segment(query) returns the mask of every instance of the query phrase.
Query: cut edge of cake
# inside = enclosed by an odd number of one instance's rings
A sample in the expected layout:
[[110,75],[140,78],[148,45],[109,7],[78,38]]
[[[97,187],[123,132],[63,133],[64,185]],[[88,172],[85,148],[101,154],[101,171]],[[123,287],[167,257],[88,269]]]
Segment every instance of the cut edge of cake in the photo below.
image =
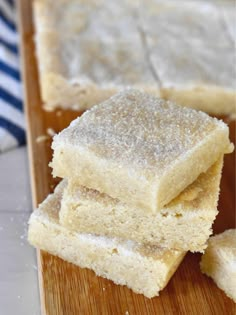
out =
[[212,278],[218,287],[225,292],[225,294],[236,302],[236,229],[230,229],[211,237],[208,242],[208,246],[205,252],[202,256],[200,264],[201,271],[208,276]]

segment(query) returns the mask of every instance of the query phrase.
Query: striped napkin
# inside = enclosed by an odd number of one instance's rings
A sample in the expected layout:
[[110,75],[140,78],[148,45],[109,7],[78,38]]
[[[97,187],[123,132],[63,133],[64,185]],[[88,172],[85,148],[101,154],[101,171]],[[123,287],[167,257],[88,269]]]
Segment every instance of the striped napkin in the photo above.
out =
[[17,146],[25,144],[25,124],[23,111],[22,92],[22,87],[20,74],[19,57],[19,50],[18,45],[19,41],[19,37],[16,26],[16,14],[13,0],[0,0],[0,153]]

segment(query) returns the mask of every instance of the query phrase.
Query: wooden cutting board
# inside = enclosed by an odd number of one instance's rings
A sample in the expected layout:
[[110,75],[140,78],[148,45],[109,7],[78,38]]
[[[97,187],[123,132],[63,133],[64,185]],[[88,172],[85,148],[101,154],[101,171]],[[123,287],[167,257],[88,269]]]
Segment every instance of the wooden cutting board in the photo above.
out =
[[[141,295],[137,295],[127,288],[115,285],[111,282],[95,275],[91,270],[82,269],[44,252],[38,251],[39,284],[41,296],[42,313],[49,315],[72,315],[76,314],[83,315],[113,315],[117,314],[122,315],[175,314],[188,315],[213,314],[220,315],[224,314],[231,315],[235,314],[235,304],[214,284],[212,280],[201,274],[199,267],[200,254],[188,254],[168,285],[161,293],[159,297],[148,299]],[[56,184],[51,175],[51,171],[48,166],[52,153],[50,148],[51,142],[50,131],[58,132],[67,126],[72,120],[78,116],[77,112],[59,110],[52,112],[47,112],[42,109],[42,103],[40,98],[38,77],[33,36],[33,30],[31,6],[31,0],[19,0],[19,25],[21,33],[21,44],[22,64],[25,94],[25,109],[27,121],[27,133],[33,201],[35,207],[51,192]],[[234,196],[235,186],[235,173],[234,154],[226,155],[221,188],[221,192],[219,206],[220,212],[214,225],[214,232],[218,233],[235,226],[235,200]],[[229,122],[231,133],[231,139],[235,142],[235,122]]]

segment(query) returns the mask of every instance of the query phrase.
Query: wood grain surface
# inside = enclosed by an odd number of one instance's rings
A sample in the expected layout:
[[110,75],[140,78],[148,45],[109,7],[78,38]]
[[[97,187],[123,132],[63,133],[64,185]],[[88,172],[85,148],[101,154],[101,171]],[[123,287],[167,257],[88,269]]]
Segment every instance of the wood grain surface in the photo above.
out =
[[[231,315],[235,314],[235,304],[207,277],[201,274],[199,267],[200,254],[188,254],[168,285],[161,293],[159,297],[149,299],[134,293],[126,287],[118,286],[109,281],[97,276],[90,270],[82,269],[44,252],[38,250],[39,284],[41,296],[42,313],[49,315],[72,315],[76,314],[85,315],[108,315],[168,314],[195,315],[209,314],[220,315],[224,314]],[[31,6],[31,0],[18,0],[19,16],[19,25],[21,33],[21,43],[22,65],[25,93],[25,109],[27,120],[27,132],[33,202],[35,207],[42,201],[53,188],[56,183],[52,178],[48,164],[51,158],[51,137],[38,143],[37,138],[47,134],[47,129],[52,128],[56,133],[66,127],[79,114],[75,112],[58,110],[53,112],[47,112],[42,109],[42,103],[40,98],[38,77],[33,36],[33,30]],[[214,225],[214,232],[220,232],[235,226],[235,154],[225,156],[225,163],[222,180],[219,206],[220,212]],[[232,139],[235,143],[235,122],[229,122]]]

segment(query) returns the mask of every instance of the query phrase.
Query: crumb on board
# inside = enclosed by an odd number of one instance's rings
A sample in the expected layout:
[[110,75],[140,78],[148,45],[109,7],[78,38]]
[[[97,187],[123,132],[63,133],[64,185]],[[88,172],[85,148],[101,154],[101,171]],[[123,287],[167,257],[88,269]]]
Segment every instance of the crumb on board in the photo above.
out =
[[129,312],[127,311],[126,310],[125,315],[129,315]]
[[48,112],[52,112],[56,109],[50,106],[48,106],[45,104],[44,103],[43,108],[44,110]]
[[49,139],[49,136],[45,135],[41,135],[36,138],[36,143],[40,143],[45,141]]
[[58,116],[58,117],[62,115],[62,111],[60,110],[56,112],[56,116]]
[[104,286],[103,288],[102,288],[104,292],[106,289]]
[[235,120],[236,120],[236,113],[230,113],[232,114],[228,115],[225,121],[227,123],[229,123]]
[[53,128],[47,128],[46,133],[48,134],[43,134],[37,137],[36,139],[36,143],[41,143],[49,139],[51,138],[49,137],[53,137],[56,133]]
[[53,128],[47,128],[47,134],[52,137],[56,134],[56,133]]

